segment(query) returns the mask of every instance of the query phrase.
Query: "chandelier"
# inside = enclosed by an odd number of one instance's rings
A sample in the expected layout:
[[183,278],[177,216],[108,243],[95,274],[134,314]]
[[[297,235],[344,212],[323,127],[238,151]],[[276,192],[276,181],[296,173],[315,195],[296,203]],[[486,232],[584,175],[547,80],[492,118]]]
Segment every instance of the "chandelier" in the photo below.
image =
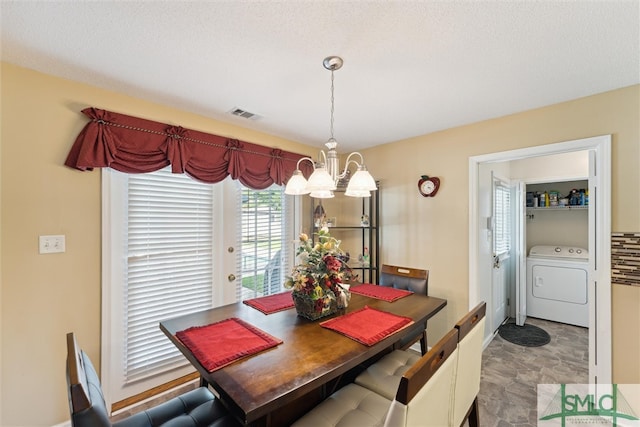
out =
[[[315,198],[333,198],[339,181],[348,179],[348,184],[345,192],[345,196],[358,197],[370,197],[372,191],[377,189],[376,183],[364,164],[363,156],[358,152],[352,152],[347,157],[344,169],[340,171],[338,154],[336,150],[337,142],[334,136],[334,71],[340,69],[344,63],[341,57],[331,56],[324,59],[323,66],[331,72],[331,86],[330,137],[325,144],[328,150],[326,154],[324,150],[320,150],[320,158],[317,163],[309,157],[304,157],[299,160],[292,176],[287,183],[284,194],[295,195],[308,194]],[[307,181],[299,168],[301,161],[309,161],[313,166],[314,170]],[[356,166],[356,171],[351,177],[349,169],[352,164]],[[360,162],[356,161],[351,157],[359,157]]]

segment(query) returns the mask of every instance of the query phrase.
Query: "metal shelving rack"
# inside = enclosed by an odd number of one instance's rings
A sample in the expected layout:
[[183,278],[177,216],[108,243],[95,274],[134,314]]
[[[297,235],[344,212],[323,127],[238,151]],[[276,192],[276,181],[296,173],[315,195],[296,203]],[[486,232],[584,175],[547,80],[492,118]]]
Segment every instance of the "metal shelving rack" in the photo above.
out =
[[[330,232],[335,237],[340,239],[342,234],[354,232],[358,234],[360,253],[358,254],[350,254],[350,258],[348,264],[356,274],[360,275],[360,280],[364,283],[378,283],[380,263],[379,258],[379,237],[380,233],[379,214],[379,209],[380,183],[376,182],[378,189],[371,192],[371,197],[362,198],[361,205],[360,217],[367,215],[369,218],[369,225],[330,226]],[[314,223],[314,214],[316,205],[321,199],[312,198],[310,213],[311,224],[313,228],[312,239],[315,244],[316,237],[315,233],[319,229]],[[365,248],[368,248],[369,254],[369,264],[365,265],[359,262],[358,255],[365,253]],[[334,191],[335,198],[348,197],[344,195],[345,188],[340,188]]]

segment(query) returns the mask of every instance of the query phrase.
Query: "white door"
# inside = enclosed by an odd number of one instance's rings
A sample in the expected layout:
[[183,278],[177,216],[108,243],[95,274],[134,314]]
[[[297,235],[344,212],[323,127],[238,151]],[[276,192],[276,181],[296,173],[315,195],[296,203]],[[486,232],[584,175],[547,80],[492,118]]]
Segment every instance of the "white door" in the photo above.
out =
[[[158,328],[158,321],[260,295],[265,292],[265,283],[283,283],[282,275],[293,258],[293,234],[299,227],[298,220],[294,220],[293,198],[284,196],[282,186],[258,191],[246,189],[230,179],[214,185],[199,183],[182,174],[173,174],[167,169],[147,174],[126,174],[105,167],[103,171],[104,218],[103,223],[103,320],[101,377],[107,407],[192,372],[194,368]],[[274,277],[276,268],[271,268],[268,282],[264,279],[266,267],[272,259],[278,266],[279,279]],[[276,291],[275,287],[268,287],[267,292]]]
[[525,184],[521,180],[516,186],[516,190],[514,208],[516,221],[515,228],[515,244],[516,260],[514,264],[516,268],[515,275],[515,315],[516,325],[520,326],[524,326],[527,317],[526,308],[526,235],[525,228],[526,221],[525,214],[526,216]]
[[497,178],[492,174],[492,231],[493,262],[492,271],[492,299],[490,320],[493,332],[497,329],[507,317],[507,305],[509,274],[511,259],[512,216],[511,207],[511,190],[508,182]]
[[502,323],[507,318],[508,268],[509,256],[495,256],[492,273],[492,307],[493,311],[492,320],[492,327],[494,331],[498,329]]

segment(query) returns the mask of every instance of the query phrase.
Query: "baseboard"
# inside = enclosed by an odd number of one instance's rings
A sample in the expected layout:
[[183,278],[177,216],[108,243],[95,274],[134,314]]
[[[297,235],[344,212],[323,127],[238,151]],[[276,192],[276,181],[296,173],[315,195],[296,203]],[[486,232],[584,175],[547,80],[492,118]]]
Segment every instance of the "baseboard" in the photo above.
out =
[[493,333],[488,335],[489,336],[484,337],[483,342],[483,351],[486,349],[491,342],[498,334],[498,330],[496,329]]
[[53,426],[51,427],[72,427],[72,425],[70,420],[67,421]]
[[[141,400],[138,400],[134,403],[128,406],[122,407],[117,410],[112,411],[111,417],[121,414],[123,412],[131,411],[136,412],[136,408],[147,403],[155,400],[166,401],[167,399],[162,398],[175,392],[179,389],[191,385],[197,385],[200,378],[188,381],[181,384],[165,390],[159,393],[152,395]],[[214,390],[210,389],[214,394],[218,397]]]

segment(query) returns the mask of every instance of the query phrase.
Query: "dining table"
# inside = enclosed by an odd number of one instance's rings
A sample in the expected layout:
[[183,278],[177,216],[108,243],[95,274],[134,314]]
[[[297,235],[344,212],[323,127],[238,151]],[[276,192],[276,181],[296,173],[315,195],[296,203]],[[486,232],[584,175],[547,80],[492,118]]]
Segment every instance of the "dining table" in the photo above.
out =
[[[242,302],[235,303],[185,315],[160,322],[160,328],[200,374],[202,385],[210,385],[225,405],[242,424],[254,426],[275,426],[288,424],[332,392],[331,388],[346,374],[391,348],[412,329],[405,327],[382,338],[374,344],[366,345],[333,330],[320,326],[323,321],[352,313],[366,307],[409,318],[413,321],[412,327],[419,325],[426,327],[427,321],[447,305],[446,299],[413,293],[392,302],[353,293],[348,306],[332,316],[313,321],[299,316],[294,308],[266,314]],[[280,340],[280,344],[211,371],[204,366],[198,358],[177,336],[181,331],[213,324],[227,319],[239,319]]]

